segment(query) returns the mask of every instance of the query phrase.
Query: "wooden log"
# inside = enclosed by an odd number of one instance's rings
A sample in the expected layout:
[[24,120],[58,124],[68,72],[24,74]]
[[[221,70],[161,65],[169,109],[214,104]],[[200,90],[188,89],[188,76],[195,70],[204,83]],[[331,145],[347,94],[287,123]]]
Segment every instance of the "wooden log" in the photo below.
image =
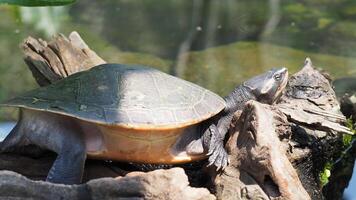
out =
[[305,65],[301,71],[290,77],[285,93],[277,104],[271,106],[252,101],[248,103],[242,113],[236,113],[235,119],[230,130],[231,134],[226,145],[231,163],[222,174],[210,173],[213,178],[213,186],[218,199],[323,199],[322,188],[318,175],[322,172],[324,165],[341,152],[340,142],[343,134],[351,134],[350,130],[343,125],[346,119],[341,113],[339,105],[329,80],[322,74],[313,68],[310,59],[306,59]]
[[25,55],[25,61],[32,72],[34,77],[40,86],[44,86],[57,81],[70,75],[85,70],[87,70],[94,66],[106,63],[103,59],[98,56],[95,52],[91,50],[77,32],[72,32],[68,38],[61,34],[57,36],[51,41],[47,43],[47,42],[41,39],[35,39],[31,37],[27,38],[22,45],[22,48]]
[[[286,151],[286,147],[279,137],[280,133],[286,134],[290,133],[287,120],[283,113],[277,111],[274,107],[262,104],[255,101],[249,101],[237,122],[232,135],[227,142],[227,148],[229,152],[231,163],[225,170],[224,175],[217,175],[215,179],[218,188],[217,193],[218,199],[244,199],[248,196],[261,199],[277,198],[286,199],[310,199],[310,197],[303,187],[293,166],[289,160]],[[239,185],[234,182],[226,183],[225,179],[230,179],[232,173],[235,180],[240,180]],[[231,194],[225,192],[227,186],[231,192]],[[254,187],[251,191],[251,184]],[[232,195],[233,192],[238,195]],[[257,196],[256,191],[259,191]]]

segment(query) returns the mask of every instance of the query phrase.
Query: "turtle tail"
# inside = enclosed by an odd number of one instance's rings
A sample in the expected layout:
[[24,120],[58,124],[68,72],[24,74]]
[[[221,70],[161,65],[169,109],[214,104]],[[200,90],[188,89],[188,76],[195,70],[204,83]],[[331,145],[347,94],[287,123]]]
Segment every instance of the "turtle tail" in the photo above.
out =
[[13,148],[22,144],[24,140],[24,135],[21,130],[21,112],[20,115],[20,119],[19,121],[7,136],[1,143],[0,141],[0,153],[7,152],[11,151]]

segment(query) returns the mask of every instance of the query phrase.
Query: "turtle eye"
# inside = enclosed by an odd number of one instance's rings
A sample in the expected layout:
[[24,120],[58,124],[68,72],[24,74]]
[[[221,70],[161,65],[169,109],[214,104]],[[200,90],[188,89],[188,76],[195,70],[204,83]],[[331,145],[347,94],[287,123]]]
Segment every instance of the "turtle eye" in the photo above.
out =
[[273,76],[273,77],[275,81],[280,81],[282,77],[280,73],[276,74]]

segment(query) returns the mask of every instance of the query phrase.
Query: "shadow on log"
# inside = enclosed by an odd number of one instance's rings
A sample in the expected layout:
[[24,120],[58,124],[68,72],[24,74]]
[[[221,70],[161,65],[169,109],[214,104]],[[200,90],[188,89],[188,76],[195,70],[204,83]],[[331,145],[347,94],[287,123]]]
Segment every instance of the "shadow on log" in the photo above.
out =
[[[339,104],[328,78],[313,68],[310,59],[306,59],[304,68],[290,78],[285,92],[280,101],[273,105],[266,105],[250,100],[242,112],[236,113],[227,138],[226,147],[229,154],[230,164],[222,173],[210,170],[204,166],[189,171],[188,176],[191,185],[209,187],[210,191],[214,193],[217,199],[324,199],[319,175],[323,170],[326,163],[338,157],[342,151],[342,133],[351,134],[350,130],[344,126],[345,118],[340,112]],[[16,184],[22,184],[26,188],[38,188],[45,193],[43,197],[51,197],[46,195],[51,195],[48,189],[69,192],[69,197],[86,195],[94,199],[103,198],[126,197],[130,199],[144,198],[152,200],[154,196],[159,199],[215,199],[207,190],[189,187],[183,171],[177,168],[168,170],[159,170],[147,173],[130,173],[126,177],[117,179],[96,179],[102,177],[113,177],[126,175],[130,169],[123,169],[122,164],[89,160],[86,165],[84,179],[90,182],[77,186],[66,186],[41,182],[33,182],[13,173],[7,172],[0,172],[0,188],[13,188],[18,198],[23,197],[23,193]],[[23,45],[25,60],[37,81],[42,86],[50,84],[77,72],[89,69],[99,64],[106,63],[96,53],[89,48],[76,32],[72,32],[68,39],[62,35],[55,37],[53,41],[47,43],[41,39],[28,38]],[[39,153],[37,157],[31,157],[31,151],[21,150],[16,154],[12,153],[0,155],[0,169],[13,170],[36,180],[43,180],[55,156],[47,153]],[[92,189],[93,183],[99,183],[103,185],[88,192],[88,187]],[[142,183],[150,187],[155,193],[143,189]],[[35,198],[37,194],[29,191],[28,196]],[[97,196],[95,192],[100,190],[104,196]],[[134,192],[128,195],[126,189]],[[113,190],[119,193],[111,196]],[[0,193],[4,195],[9,194],[5,191]],[[147,178],[154,174],[155,178]],[[208,184],[207,177],[211,180]],[[27,164],[27,168],[22,167]],[[163,196],[159,198],[158,194]]]

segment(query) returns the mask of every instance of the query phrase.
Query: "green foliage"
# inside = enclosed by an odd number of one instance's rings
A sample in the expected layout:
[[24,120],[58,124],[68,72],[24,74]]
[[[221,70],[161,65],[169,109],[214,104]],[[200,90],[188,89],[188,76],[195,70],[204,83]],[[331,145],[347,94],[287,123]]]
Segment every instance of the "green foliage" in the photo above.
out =
[[2,3],[14,5],[25,6],[58,6],[70,4],[75,2],[75,0],[0,0],[0,4]]
[[343,143],[344,147],[348,147],[351,143],[352,142],[353,136],[348,134],[343,134]]
[[353,131],[353,135],[347,134],[343,134],[343,144],[345,148],[349,147],[351,144],[354,138],[356,138],[355,135],[356,131],[356,127],[355,126],[352,118],[348,118],[346,122],[346,126],[351,130],[352,133]]
[[319,175],[319,179],[322,187],[326,185],[329,181],[329,177],[331,176],[331,171],[333,164],[331,162],[327,162],[324,167],[324,168]]

